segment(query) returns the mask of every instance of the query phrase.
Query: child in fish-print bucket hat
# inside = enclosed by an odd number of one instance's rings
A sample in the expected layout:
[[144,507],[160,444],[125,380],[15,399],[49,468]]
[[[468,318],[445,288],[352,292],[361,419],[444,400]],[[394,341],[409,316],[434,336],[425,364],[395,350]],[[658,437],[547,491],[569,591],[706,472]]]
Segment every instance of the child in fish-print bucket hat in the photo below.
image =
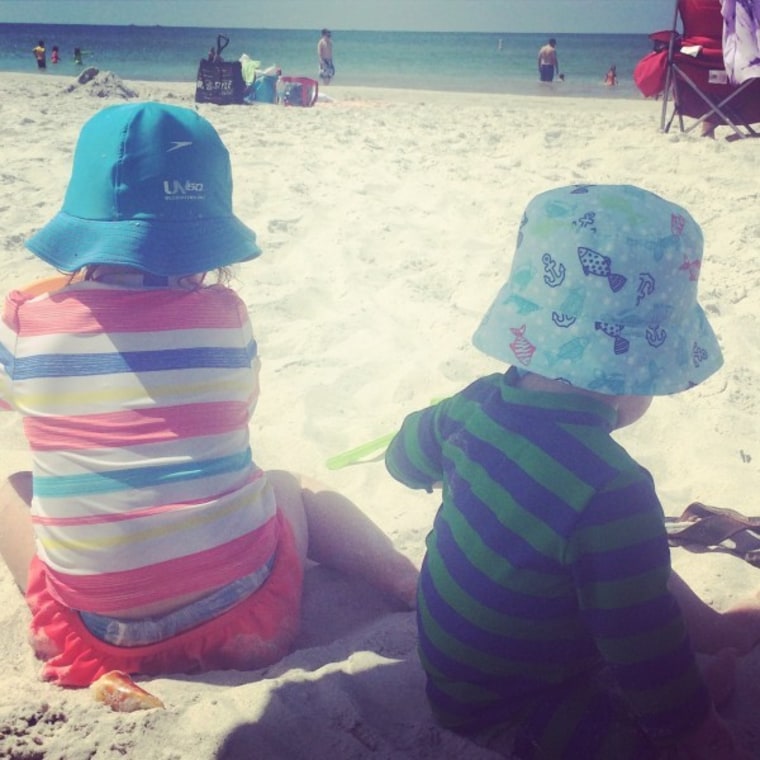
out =
[[643,417],[655,395],[676,393],[703,381],[722,365],[721,353],[696,296],[704,243],[700,228],[684,209],[636,186],[581,186],[561,187],[539,195],[527,207],[520,228],[511,274],[474,336],[475,346],[513,366],[478,378],[448,398],[407,415],[384,456],[389,474],[406,486],[440,494],[418,582],[418,649],[427,678],[427,698],[439,724],[465,734],[510,725],[515,732],[511,756],[522,758],[650,758],[666,756],[738,758],[736,739],[714,706],[734,680],[730,657],[699,662],[695,653],[746,652],[760,639],[760,609],[755,601],[718,612],[701,600],[671,568],[668,535],[653,478],[613,437],[614,431]]
[[577,387],[612,395],[664,395],[682,391],[703,381],[722,365],[722,356],[714,334],[696,298],[703,251],[703,238],[700,228],[686,210],[642,188],[623,185],[577,185],[545,191],[530,202],[522,219],[511,274],[474,335],[473,344],[483,352],[550,379],[561,379]]

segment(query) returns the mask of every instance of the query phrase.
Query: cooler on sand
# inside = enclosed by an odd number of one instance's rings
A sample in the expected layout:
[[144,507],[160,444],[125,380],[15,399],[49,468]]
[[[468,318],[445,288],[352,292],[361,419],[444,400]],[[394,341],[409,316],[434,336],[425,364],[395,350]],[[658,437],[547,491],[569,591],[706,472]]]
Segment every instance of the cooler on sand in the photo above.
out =
[[300,77],[282,76],[278,88],[280,102],[286,106],[291,106],[310,107],[317,101],[319,86],[316,80],[306,77]]

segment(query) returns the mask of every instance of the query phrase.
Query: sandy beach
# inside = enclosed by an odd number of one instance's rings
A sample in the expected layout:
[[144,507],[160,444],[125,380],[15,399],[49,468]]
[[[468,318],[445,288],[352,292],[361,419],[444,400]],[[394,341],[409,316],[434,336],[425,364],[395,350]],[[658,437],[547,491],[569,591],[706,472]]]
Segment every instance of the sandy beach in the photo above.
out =
[[[422,560],[425,538],[438,504],[435,496],[406,490],[385,472],[381,449],[358,463],[331,471],[328,458],[394,431],[407,413],[459,389],[478,376],[503,368],[471,346],[470,337],[507,274],[523,209],[535,193],[570,183],[627,183],[640,185],[686,207],[703,227],[706,245],[699,294],[724,351],[725,367],[690,392],[656,400],[643,420],[615,436],[653,474],[666,514],[676,517],[693,500],[760,516],[760,299],[757,140],[727,141],[721,127],[716,140],[659,131],[660,102],[643,100],[582,99],[387,90],[330,86],[311,109],[266,105],[197,107],[218,129],[232,156],[236,214],[256,230],[264,255],[236,270],[235,285],[249,308],[263,363],[261,398],[251,427],[255,460],[265,468],[285,468],[311,475],[353,498],[416,563]],[[0,566],[0,756],[20,760],[97,760],[129,758],[215,760],[289,758],[496,758],[499,752],[438,728],[429,713],[417,654],[414,613],[400,612],[357,582],[316,566],[307,572],[303,628],[296,651],[267,670],[139,679],[167,708],[120,715],[93,701],[88,691],[66,691],[41,682],[26,637],[28,611],[5,566]],[[0,80],[0,270],[4,291],[52,274],[22,244],[61,207],[78,130],[90,115],[134,92],[138,98],[194,107],[194,85],[102,79],[79,87],[72,78],[6,74]],[[673,565],[718,610],[760,588],[760,569],[731,553],[692,546],[673,548]],[[752,757],[760,758],[760,647],[739,661],[737,690],[722,712],[742,725]],[[0,476],[29,466],[26,445],[17,415],[0,415]]]

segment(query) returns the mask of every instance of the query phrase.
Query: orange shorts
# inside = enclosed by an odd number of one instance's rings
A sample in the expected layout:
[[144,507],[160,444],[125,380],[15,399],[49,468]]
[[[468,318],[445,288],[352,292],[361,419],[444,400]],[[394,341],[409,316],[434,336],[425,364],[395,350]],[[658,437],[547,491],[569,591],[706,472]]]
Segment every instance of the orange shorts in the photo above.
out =
[[120,670],[130,674],[156,675],[181,672],[189,673],[221,669],[258,669],[274,663],[288,653],[299,628],[303,572],[290,523],[279,513],[280,538],[272,571],[262,586],[226,612],[177,635],[153,644],[131,647],[118,647],[100,640],[87,629],[77,612],[54,600],[46,588],[44,565],[36,556],[31,564],[26,600],[32,612],[31,642],[38,658],[44,661],[41,676],[62,686],[85,687],[108,671]]

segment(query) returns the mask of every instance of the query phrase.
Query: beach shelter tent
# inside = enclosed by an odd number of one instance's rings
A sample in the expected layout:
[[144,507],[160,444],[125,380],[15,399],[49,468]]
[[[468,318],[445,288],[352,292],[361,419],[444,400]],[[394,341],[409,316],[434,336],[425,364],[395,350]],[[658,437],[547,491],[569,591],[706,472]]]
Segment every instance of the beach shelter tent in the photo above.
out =
[[[751,34],[737,34],[739,20],[744,26],[755,20],[752,11],[753,2],[760,15],[760,0],[742,3],[731,0],[675,0],[672,25],[670,29],[649,35],[655,44],[655,51],[640,61],[634,76],[640,89],[647,95],[655,95],[659,84],[663,98],[660,129],[667,132],[677,118],[681,131],[687,132],[706,122],[710,125],[728,125],[733,131],[733,139],[760,135],[751,125],[760,122],[760,66],[738,69],[737,62],[744,59],[751,60],[753,55],[745,49]],[[654,85],[655,74],[662,79]],[[731,49],[728,64],[725,52]]]

